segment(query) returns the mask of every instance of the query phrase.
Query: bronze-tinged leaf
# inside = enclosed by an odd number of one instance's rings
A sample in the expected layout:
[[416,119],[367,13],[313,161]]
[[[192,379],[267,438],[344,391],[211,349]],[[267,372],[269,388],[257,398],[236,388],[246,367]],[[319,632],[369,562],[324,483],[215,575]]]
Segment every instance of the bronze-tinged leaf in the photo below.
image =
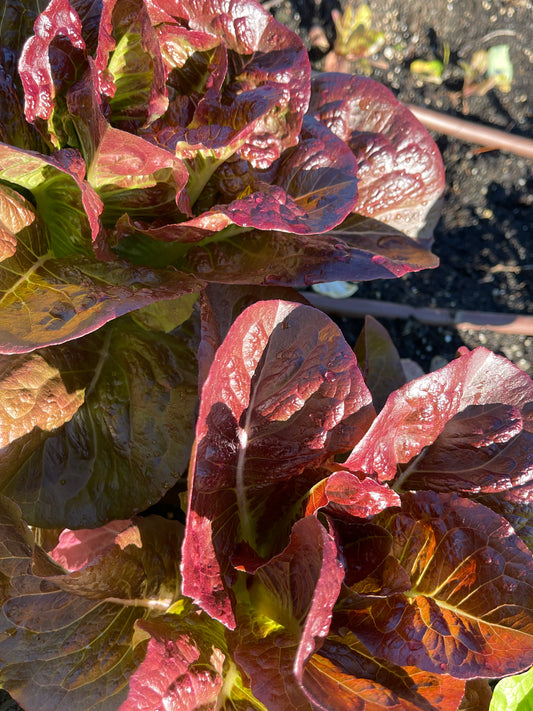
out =
[[62,379],[60,371],[38,353],[10,356],[0,355],[0,451],[15,440],[29,433],[35,428],[50,432],[67,422],[84,402],[84,388],[69,391]]
[[21,195],[14,190],[6,186],[0,186],[0,262],[9,257],[15,254],[17,243],[16,234],[33,222],[35,218],[35,214],[29,202]]
[[400,667],[381,659],[375,659],[358,639],[352,635],[336,636],[330,635],[319,652],[312,657],[305,670],[304,677],[304,687],[315,706],[323,711],[457,711],[464,692],[465,682],[446,675],[429,674],[411,666]]
[[[420,491],[402,495],[402,508],[387,510],[373,520],[392,534],[391,561],[372,574],[372,587],[364,580],[352,586],[353,597],[348,596],[339,603],[332,627],[339,632],[343,629],[349,630],[361,640],[372,654],[400,666],[415,666],[432,674],[448,674],[456,678],[497,677],[516,673],[530,667],[533,656],[533,556],[506,520],[486,507],[456,495]],[[390,575],[393,560],[403,574],[408,586],[395,575]]]

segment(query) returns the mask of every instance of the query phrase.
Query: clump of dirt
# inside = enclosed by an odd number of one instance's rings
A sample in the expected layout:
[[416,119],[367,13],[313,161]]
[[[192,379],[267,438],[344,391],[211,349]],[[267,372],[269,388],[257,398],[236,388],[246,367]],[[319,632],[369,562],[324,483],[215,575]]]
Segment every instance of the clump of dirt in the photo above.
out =
[[[430,4],[423,0],[370,0],[373,26],[385,35],[385,43],[369,62],[351,64],[353,73],[364,72],[388,86],[401,101],[429,108],[531,138],[533,134],[533,3],[529,0],[436,0]],[[418,306],[523,314],[533,314],[533,161],[509,153],[481,148],[444,135],[433,134],[443,155],[447,176],[444,212],[435,232],[434,252],[440,257],[440,268],[391,280],[360,284],[356,297],[379,299]],[[453,357],[458,346],[483,345],[508,357],[521,368],[533,375],[533,336],[505,335],[489,331],[467,331],[434,327],[411,321],[384,321],[402,356],[416,360],[426,370]],[[332,10],[344,11],[346,0],[273,0],[269,7],[276,18],[298,32],[308,47],[314,70],[322,71],[327,53],[333,46],[336,31],[331,17]],[[514,71],[507,94],[495,87],[483,95],[463,96],[464,63],[469,64],[475,52],[506,43]],[[409,70],[414,59],[440,60],[444,67],[439,83],[423,80]],[[363,322],[344,318],[338,320],[350,342],[354,340]],[[316,29],[322,31],[320,47],[316,46]]]

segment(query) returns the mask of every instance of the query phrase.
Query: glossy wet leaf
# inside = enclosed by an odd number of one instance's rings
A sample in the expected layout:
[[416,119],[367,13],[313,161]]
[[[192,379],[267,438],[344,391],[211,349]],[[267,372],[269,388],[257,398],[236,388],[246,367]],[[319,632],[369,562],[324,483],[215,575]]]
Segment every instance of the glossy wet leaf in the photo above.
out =
[[[229,588],[235,576],[231,558],[240,542],[260,557],[268,558],[286,545],[290,526],[298,516],[301,496],[322,476],[318,466],[336,452],[343,451],[349,442],[358,439],[368,426],[372,415],[369,396],[353,355],[336,326],[323,314],[309,307],[279,301],[259,302],[245,310],[234,323],[220,348],[203,388],[192,466],[192,474],[183,562],[184,591],[211,615],[231,627],[235,625]],[[277,523],[272,526],[274,511]]]
[[92,332],[121,315],[160,299],[175,298],[182,294],[198,291],[202,285],[195,278],[175,271],[159,271],[135,266],[123,261],[102,262],[92,257],[80,255],[56,259],[50,251],[47,237],[42,232],[38,223],[34,223],[19,234],[16,254],[0,263],[0,352],[8,354],[29,352],[39,348],[72,340]]
[[51,0],[46,9],[41,12],[34,25],[34,34],[25,44],[19,60],[19,72],[24,89],[25,101],[25,114],[28,122],[34,122],[37,117],[47,121],[52,115],[54,105],[55,89],[49,55],[50,44],[56,37],[61,36],[66,37],[73,46],[81,50],[85,50],[85,44],[81,34],[81,23],[77,14],[72,8],[68,0]]
[[368,477],[361,480],[349,472],[340,470],[333,473],[327,478],[315,485],[311,491],[305,514],[309,515],[325,507],[328,513],[359,518],[368,518],[391,506],[400,506],[400,498],[390,487],[382,485]]
[[380,220],[422,242],[430,243],[439,212],[444,186],[444,173],[438,149],[426,130],[407,108],[400,104],[388,89],[368,78],[326,73],[313,78],[309,112],[321,121],[350,146],[359,164],[359,200],[355,209],[357,213]]
[[409,272],[437,266],[438,260],[433,254],[410,239],[381,223],[356,215],[351,215],[340,225],[324,235],[318,234],[298,235],[280,232],[248,232],[230,238],[213,241],[205,245],[192,246],[175,264],[181,269],[209,281],[224,283],[254,283],[304,287],[312,284],[340,280],[364,281],[373,279],[397,277]]
[[[70,418],[61,410],[50,424],[44,421],[38,402],[29,408],[36,396],[31,391],[26,397],[29,406],[24,410],[19,399],[20,414],[10,444],[3,451],[0,472],[2,491],[18,501],[27,520],[38,526],[75,528],[96,526],[112,519],[124,518],[156,502],[186,472],[194,431],[194,418],[197,401],[197,375],[192,352],[179,336],[146,330],[123,318],[95,334],[66,345],[39,351],[29,362],[36,378],[40,368],[53,374],[63,402],[70,407]],[[55,414],[51,393],[43,395],[49,419]],[[9,367],[13,357],[4,357],[5,368]],[[49,390],[54,383],[49,374]],[[72,395],[61,394],[61,387]]]
[[[484,484],[489,485],[491,461],[498,470],[505,461],[505,448],[517,446],[506,462],[507,470],[493,476],[500,482],[496,486],[506,490],[512,485],[513,475],[517,479],[529,470],[528,447],[520,446],[530,438],[533,383],[526,374],[508,361],[482,347],[470,352],[461,348],[460,356],[441,369],[409,382],[391,395],[364,439],[355,448],[345,463],[348,469],[374,475],[381,481],[393,479],[397,474],[401,482],[415,482],[419,487],[423,477],[433,488],[480,493]],[[438,477],[425,477],[415,475],[421,462],[433,455],[440,458]],[[476,468],[472,473],[460,472],[466,457],[476,460]],[[436,480],[442,481],[443,466],[447,483],[442,487]],[[459,457],[455,445],[464,450]],[[401,466],[410,462],[409,468],[404,471]]]

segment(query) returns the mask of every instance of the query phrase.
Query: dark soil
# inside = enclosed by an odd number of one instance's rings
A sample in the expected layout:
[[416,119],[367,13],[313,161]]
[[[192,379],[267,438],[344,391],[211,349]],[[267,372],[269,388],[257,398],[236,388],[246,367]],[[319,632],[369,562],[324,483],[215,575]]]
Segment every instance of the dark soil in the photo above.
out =
[[[374,27],[385,34],[385,43],[368,68],[354,63],[350,68],[356,73],[362,70],[389,87],[399,99],[533,139],[533,3],[529,0],[427,0],[369,0]],[[396,279],[360,284],[356,297],[379,299],[418,306],[525,314],[533,314],[533,160],[498,151],[488,151],[446,136],[434,134],[446,166],[447,184],[443,214],[435,232],[434,252],[440,257],[440,268]],[[431,327],[412,321],[382,321],[389,330],[402,356],[416,360],[426,370],[452,358],[460,344],[472,348],[482,344],[507,357],[533,375],[533,337]],[[321,27],[332,47],[335,34],[330,10],[345,7],[345,0],[272,0],[270,10],[280,20],[298,32],[309,49],[315,70],[323,70],[326,53],[311,45],[312,28]],[[509,44],[514,76],[508,94],[494,88],[484,96],[462,97],[463,75],[459,62],[469,62],[474,51],[500,44]],[[448,46],[449,60],[440,85],[418,79],[409,71],[413,59],[443,59]],[[362,324],[361,320],[338,319],[348,339],[353,342]]]

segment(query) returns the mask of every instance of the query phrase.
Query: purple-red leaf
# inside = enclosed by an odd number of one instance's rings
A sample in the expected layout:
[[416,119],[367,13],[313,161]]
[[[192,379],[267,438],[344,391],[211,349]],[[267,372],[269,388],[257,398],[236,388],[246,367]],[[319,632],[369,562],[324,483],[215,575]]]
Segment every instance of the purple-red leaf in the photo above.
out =
[[186,537],[183,552],[183,590],[211,615],[232,628],[235,624],[229,590],[236,574],[230,561],[241,541],[259,556],[270,557],[285,546],[291,525],[301,512],[300,498],[323,474],[318,467],[322,462],[360,437],[368,426],[373,414],[370,398],[352,352],[335,325],[323,314],[309,307],[277,301],[255,303],[239,316],[219,350],[203,389],[193,457]]
[[136,625],[136,633],[150,637],[145,658],[129,680],[129,691],[127,700],[119,707],[119,711],[152,711],[156,709],[175,709],[181,711],[195,711],[199,709],[214,709],[223,684],[222,672],[225,655],[212,645],[205,628],[209,629],[209,620],[196,614],[197,620],[186,629],[179,629],[186,627],[179,620],[173,625],[172,618],[147,620],[137,620]]
[[24,89],[26,102],[25,111],[26,117],[29,122],[34,122],[37,117],[41,118],[46,121],[51,117],[54,105],[55,91],[54,81],[49,56],[49,48],[52,41],[59,36],[67,37],[72,45],[79,49],[85,49],[85,44],[81,34],[81,23],[77,14],[70,5],[69,0],[51,0],[46,9],[38,17],[34,26],[34,36],[27,40],[22,51],[19,62],[19,71]]
[[167,22],[177,24],[175,17],[187,21],[190,30],[214,35],[219,38],[231,53],[232,61],[228,78],[223,93],[223,103],[229,104],[239,95],[267,85],[280,89],[282,94],[277,106],[268,112],[241,149],[241,155],[255,167],[266,168],[281,155],[284,149],[297,144],[303,115],[308,105],[310,88],[310,66],[306,51],[300,39],[287,28],[279,23],[257,3],[246,0],[236,0],[228,4],[222,0],[213,0],[209,4],[199,0],[147,0],[147,6],[153,23]]
[[361,480],[350,472],[341,470],[332,474],[326,479],[320,482],[311,490],[305,513],[309,515],[326,506],[327,513],[349,517],[368,518],[391,506],[400,506],[400,498],[390,487],[383,485],[368,477]]
[[[299,235],[280,232],[263,232],[253,231],[228,239],[214,241],[205,245],[194,245],[178,263],[179,268],[212,282],[271,284],[290,286],[308,286],[312,284],[338,280],[359,281],[400,276],[409,272],[437,266],[437,258],[414,241],[382,223],[356,215],[350,215],[343,223],[324,235]],[[208,236],[209,231],[194,237],[198,240]],[[212,227],[213,231],[225,227],[226,223]]]
[[441,157],[437,147],[422,124],[399,102],[387,88],[371,79],[334,73],[326,73],[313,78],[309,113],[315,116],[350,146],[358,162],[359,198],[355,212],[380,220],[422,242],[431,243],[433,229],[439,216],[440,205],[444,188],[444,170]]
[[533,653],[533,556],[505,519],[483,506],[453,494],[438,494],[431,492],[415,492],[402,495],[402,508],[384,511],[373,520],[392,534],[393,540],[390,557],[371,576],[372,580],[362,580],[351,587],[355,594],[340,600],[331,628],[341,635],[343,629],[350,630],[375,656],[400,666],[415,666],[432,674],[448,674],[456,678],[496,677],[515,673],[530,667]]
[[[468,440],[469,456],[475,458],[477,472],[473,472],[474,489],[480,489],[479,477],[486,473],[483,464],[499,454],[507,441],[511,447],[515,437],[519,437],[518,448],[502,471],[496,464],[501,477],[507,477],[504,489],[511,485],[510,472],[516,480],[529,469],[527,449],[520,446],[531,436],[520,431],[531,432],[531,403],[533,399],[533,383],[527,375],[504,358],[496,355],[483,348],[478,348],[471,352],[461,349],[460,356],[443,368],[408,383],[391,395],[366,436],[355,448],[345,463],[346,468],[354,472],[361,471],[383,482],[395,478],[399,465],[406,464],[418,456],[423,460],[433,450],[438,456],[439,446],[423,452],[424,448],[434,444],[452,418],[460,418],[449,425],[450,436],[444,435],[444,445],[452,454],[447,490],[454,488],[451,483],[459,478],[468,479],[470,473],[453,472],[460,467],[463,455],[457,456],[451,441],[454,432],[460,432],[462,437],[456,441],[464,447]],[[418,461],[410,463],[408,470],[399,473],[400,483],[408,479],[418,466]],[[487,429],[487,449],[483,451],[484,429]],[[519,451],[521,455],[516,466],[513,460]],[[491,412],[497,416],[491,419]],[[480,456],[474,454],[477,448]],[[483,416],[475,417],[476,412]]]

